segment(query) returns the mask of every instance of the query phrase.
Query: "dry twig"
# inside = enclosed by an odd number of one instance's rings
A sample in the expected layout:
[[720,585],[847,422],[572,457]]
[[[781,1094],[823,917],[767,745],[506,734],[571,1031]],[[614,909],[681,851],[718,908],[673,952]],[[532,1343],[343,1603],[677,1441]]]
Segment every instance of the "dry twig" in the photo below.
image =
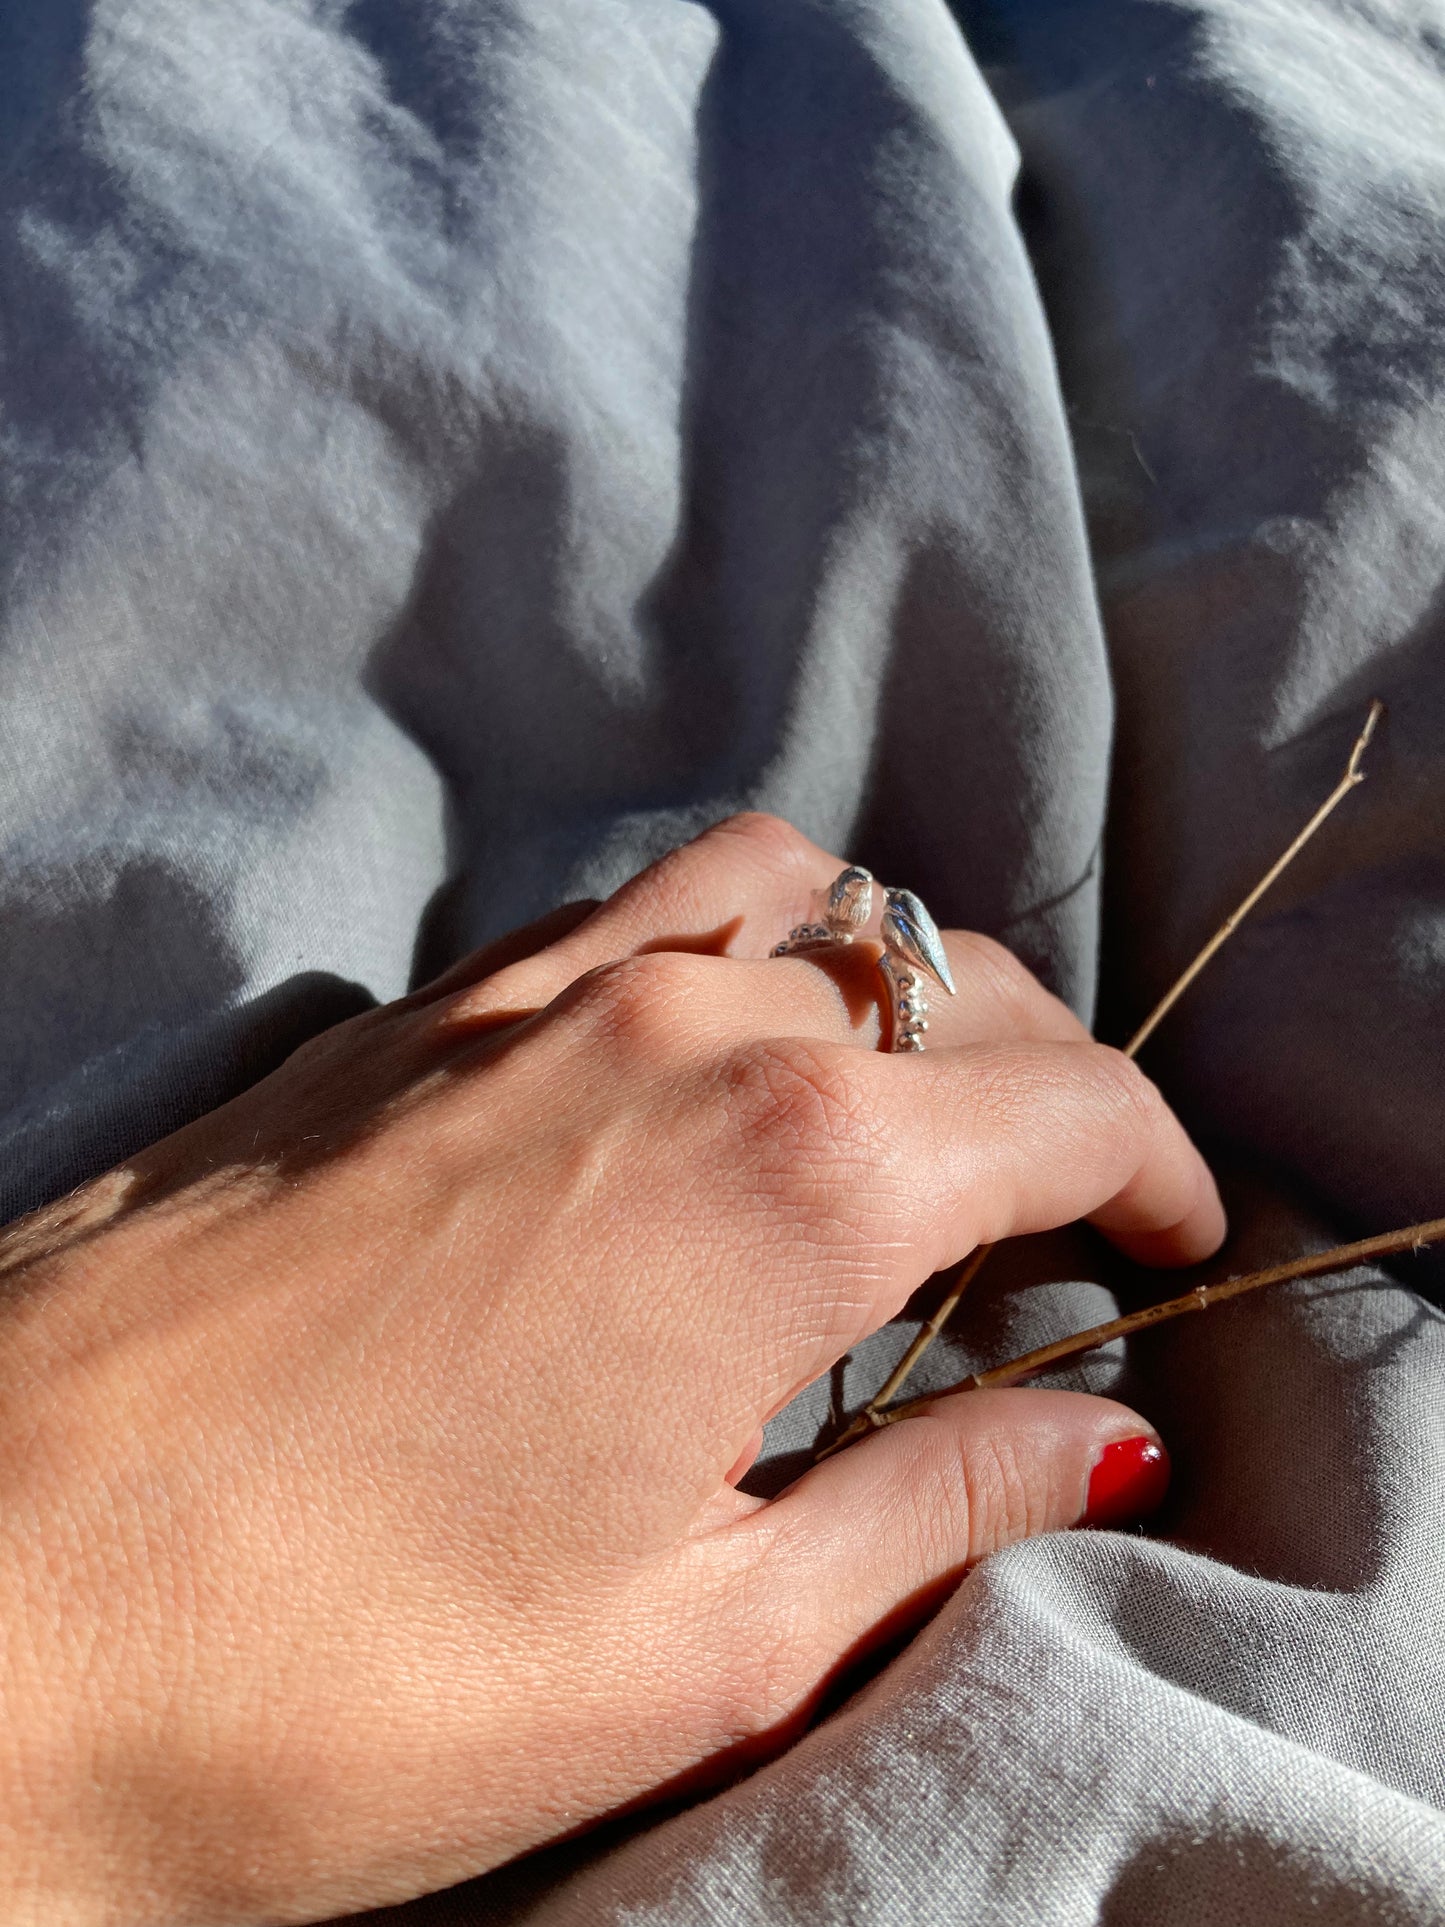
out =
[[1340,781],[1280,857],[1218,929],[1137,1030],[1123,1049],[1126,1056],[1134,1057],[1164,1017],[1308,843],[1348,793],[1365,779],[1361,761],[1385,709],[1382,701],[1374,699]]
[[939,1399],[964,1391],[1011,1386],[1053,1369],[1124,1336],[1273,1284],[1345,1270],[1377,1258],[1423,1247],[1445,1240],[1445,1219],[1436,1219],[1327,1250],[1194,1290],[1035,1349],[1001,1365],[976,1373],[948,1388],[891,1407],[880,1416],[884,1425],[916,1414]]
[[[1153,1031],[1353,788],[1365,780],[1362,759],[1384,712],[1384,703],[1374,698],[1339,782],[1274,864],[1221,925],[1124,1046],[1124,1055],[1134,1058]],[[864,1409],[840,1435],[815,1456],[823,1459],[900,1413],[887,1410],[914,1369],[952,1317],[968,1287],[986,1262],[993,1245],[979,1246],[961,1270],[953,1288],[916,1336],[883,1386]]]

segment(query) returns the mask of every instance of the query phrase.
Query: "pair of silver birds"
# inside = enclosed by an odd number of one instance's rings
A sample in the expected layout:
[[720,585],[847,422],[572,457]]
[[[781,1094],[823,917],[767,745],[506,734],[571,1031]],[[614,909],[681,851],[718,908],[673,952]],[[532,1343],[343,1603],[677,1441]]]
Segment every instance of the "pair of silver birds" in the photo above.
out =
[[[938,927],[920,899],[911,891],[885,887],[880,932],[883,954],[878,965],[886,983],[893,1020],[892,1050],[921,1051],[927,1025],[927,1008],[920,971],[952,995],[956,992]],[[797,925],[772,953],[784,955],[831,943],[850,943],[867,927],[872,915],[875,885],[873,874],[859,866],[848,866],[829,888],[822,922]]]

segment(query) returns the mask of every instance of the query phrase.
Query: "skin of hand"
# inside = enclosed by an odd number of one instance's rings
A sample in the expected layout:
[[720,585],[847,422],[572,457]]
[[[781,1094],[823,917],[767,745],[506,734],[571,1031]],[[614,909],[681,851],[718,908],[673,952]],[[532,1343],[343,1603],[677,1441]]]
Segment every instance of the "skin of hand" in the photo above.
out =
[[1152,1428],[1109,1400],[1030,1390],[961,1395],[820,1465],[768,1504],[733,1489],[765,1419],[973,1245],[1086,1217],[1146,1263],[1192,1263],[1220,1244],[1225,1221],[1208,1171],[1154,1088],[987,939],[947,934],[958,998],[936,998],[926,1054],[881,1052],[875,946],[769,960],[767,952],[841,865],[781,822],[744,816],[675,852],[601,906],[577,906],[469,960],[421,992],[325,1032],[248,1093],[0,1237],[0,1686],[0,1890],[15,1927],[312,1921],[443,1887],[794,1729],[845,1657],[992,1548],[1078,1521],[1100,1452]]

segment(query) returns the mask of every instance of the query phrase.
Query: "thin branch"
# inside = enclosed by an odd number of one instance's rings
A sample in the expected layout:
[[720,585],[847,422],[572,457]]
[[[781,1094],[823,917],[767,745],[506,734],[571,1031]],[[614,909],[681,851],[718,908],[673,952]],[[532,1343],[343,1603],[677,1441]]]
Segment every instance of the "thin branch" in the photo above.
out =
[[[1280,857],[1218,929],[1124,1046],[1124,1055],[1134,1058],[1157,1026],[1317,832],[1347,794],[1365,779],[1362,758],[1386,709],[1384,703],[1375,698],[1352,749],[1340,781]],[[821,1460],[884,1422],[884,1412],[952,1316],[993,1247],[987,1244],[977,1249],[950,1292],[917,1335],[882,1388],[842,1434],[816,1455]]]
[[1132,1058],[1205,967],[1322,826],[1347,794],[1366,779],[1360,763],[1385,709],[1382,701],[1374,698],[1363,727],[1351,751],[1344,774],[1338,784],[1276,862],[1224,922],[1157,1005],[1124,1047],[1124,1054]]
[[919,1360],[951,1318],[969,1285],[980,1271],[994,1247],[989,1243],[977,1247],[961,1268],[952,1289],[918,1333],[889,1377],[860,1414],[830,1443],[815,1453],[814,1462],[819,1462],[853,1442],[859,1436],[885,1422],[883,1409],[891,1403]]
[[1330,1249],[1194,1290],[1043,1346],[993,1368],[975,1374],[945,1389],[892,1407],[881,1415],[883,1425],[914,1415],[943,1397],[966,1391],[1010,1386],[1055,1368],[1117,1339],[1273,1284],[1345,1270],[1374,1259],[1424,1247],[1445,1240],[1445,1217]]
[[947,1322],[969,1285],[982,1267],[993,1247],[987,1244],[977,1247],[958,1273],[953,1289],[922,1328],[871,1404],[880,1406],[890,1403],[911,1372],[914,1365]]

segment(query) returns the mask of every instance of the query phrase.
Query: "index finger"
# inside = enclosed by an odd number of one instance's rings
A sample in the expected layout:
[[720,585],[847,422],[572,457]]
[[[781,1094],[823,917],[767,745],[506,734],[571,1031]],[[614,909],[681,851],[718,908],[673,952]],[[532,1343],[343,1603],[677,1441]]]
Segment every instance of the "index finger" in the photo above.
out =
[[1217,1250],[1228,1230],[1224,1209],[1208,1165],[1155,1085],[1122,1053],[1094,1042],[1018,1041],[874,1060],[888,1075],[876,1098],[891,1112],[905,1114],[910,1151],[938,1199],[940,1225],[951,1231],[948,1250],[935,1268],[954,1262],[977,1244],[1048,1229],[1085,1217],[1131,1258],[1149,1266],[1194,1264]]

